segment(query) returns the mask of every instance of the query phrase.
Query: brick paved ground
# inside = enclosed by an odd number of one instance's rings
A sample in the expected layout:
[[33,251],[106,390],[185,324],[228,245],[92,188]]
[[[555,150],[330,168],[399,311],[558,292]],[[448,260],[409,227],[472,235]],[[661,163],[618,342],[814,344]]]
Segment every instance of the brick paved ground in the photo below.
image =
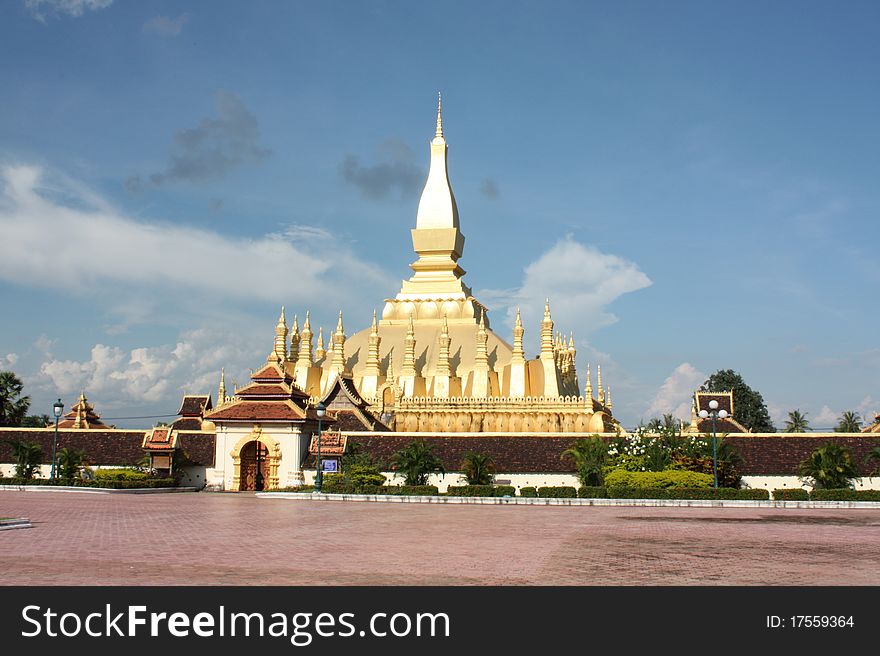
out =
[[880,510],[839,510],[492,506],[319,502],[259,499],[247,494],[102,495],[0,491],[0,517],[29,516],[35,528],[0,532],[0,581],[4,584],[284,584],[487,584],[698,585],[709,584],[772,585],[880,585]]

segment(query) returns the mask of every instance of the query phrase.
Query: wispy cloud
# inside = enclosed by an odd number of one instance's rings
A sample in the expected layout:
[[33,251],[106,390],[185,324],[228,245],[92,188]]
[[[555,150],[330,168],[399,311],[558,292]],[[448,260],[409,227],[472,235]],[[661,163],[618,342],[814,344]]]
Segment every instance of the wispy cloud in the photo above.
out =
[[162,36],[179,36],[190,14],[184,13],[174,18],[161,15],[155,17],[144,22],[142,29],[144,33]]
[[108,8],[114,0],[25,0],[24,5],[33,18],[45,22],[46,18],[63,15],[74,17],[81,17],[85,12]]
[[422,167],[416,164],[413,152],[405,143],[397,139],[388,139],[380,147],[380,155],[384,161],[371,165],[362,165],[358,156],[351,154],[346,157],[339,167],[340,174],[345,181],[359,190],[364,196],[373,200],[381,200],[386,198],[395,190],[403,197],[412,197],[417,195],[425,181],[426,173]]
[[271,155],[271,151],[260,144],[260,133],[257,119],[247,108],[237,95],[227,91],[219,91],[214,99],[218,118],[203,118],[198,127],[180,130],[174,137],[169,164],[164,170],[150,174],[144,178],[138,175],[127,178],[125,185],[128,190],[134,192],[139,191],[149,184],[158,186],[178,182],[201,182],[222,178],[230,171],[241,166],[259,162]]
[[[335,303],[360,307],[363,296],[381,296],[395,281],[377,266],[358,257],[345,244],[333,243],[334,259],[308,248],[306,237],[326,236],[322,228],[299,227],[248,239],[156,220],[135,220],[80,183],[35,166],[17,165],[0,168],[0,273],[0,280],[28,287],[36,286],[92,295],[105,303],[124,303],[133,296],[147,303],[156,303],[164,313],[182,305],[197,313],[199,307],[222,303],[226,308],[256,300],[280,303]],[[53,235],[52,247],[46,248],[46,235]],[[357,290],[352,290],[351,280],[358,280]]]

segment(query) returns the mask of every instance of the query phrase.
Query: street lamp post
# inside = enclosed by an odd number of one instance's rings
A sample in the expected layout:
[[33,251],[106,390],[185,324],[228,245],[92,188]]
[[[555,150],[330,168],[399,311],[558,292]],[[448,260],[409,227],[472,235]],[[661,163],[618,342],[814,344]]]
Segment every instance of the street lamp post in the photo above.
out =
[[713,469],[714,487],[718,489],[717,458],[717,429],[716,425],[717,419],[724,419],[728,417],[728,412],[723,409],[719,409],[719,404],[717,400],[713,399],[709,401],[709,411],[704,409],[699,411],[699,416],[704,419],[711,417],[713,429]]
[[326,413],[326,406],[321,402],[319,402],[316,407],[316,414],[318,418],[317,454],[316,465],[315,492],[321,492],[323,477],[321,458],[321,442],[322,420]]
[[56,456],[59,420],[63,413],[64,405],[59,397],[57,402],[53,404],[53,412],[55,419],[55,429],[53,441],[51,477],[52,482],[54,483],[56,479]]

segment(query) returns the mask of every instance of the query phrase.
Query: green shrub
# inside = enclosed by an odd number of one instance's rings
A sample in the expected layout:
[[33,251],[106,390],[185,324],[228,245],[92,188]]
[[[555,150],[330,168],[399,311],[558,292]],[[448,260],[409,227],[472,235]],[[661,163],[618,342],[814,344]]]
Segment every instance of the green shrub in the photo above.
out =
[[363,463],[355,463],[347,467],[342,474],[343,478],[350,482],[354,487],[373,486],[380,486],[385,483],[386,477],[381,473],[377,467]]
[[683,470],[669,470],[657,472],[646,471],[642,472],[633,472],[620,469],[615,469],[608,473],[605,478],[606,487],[611,488],[623,487],[642,488],[713,488],[713,476],[706,474]]
[[880,501],[880,490],[855,490],[848,488],[840,488],[838,489],[814,489],[810,494],[810,499],[814,501]]
[[110,480],[123,481],[141,481],[149,478],[149,473],[134,469],[118,468],[116,469],[95,469],[94,476],[96,480],[103,483]]
[[769,491],[764,489],[708,488],[648,488],[617,487],[608,489],[608,498],[633,499],[663,499],[686,500],[769,500]]
[[508,485],[501,485],[497,486],[489,485],[465,485],[463,486],[448,486],[446,494],[448,496],[489,497],[515,496],[515,487]]
[[573,445],[562,453],[561,458],[573,458],[580,482],[585,486],[603,484],[603,476],[606,463],[608,459],[608,445],[601,437],[595,435],[590,438],[581,438],[575,441]]
[[494,478],[495,470],[493,458],[487,454],[472,452],[472,451],[465,454],[461,464],[461,469],[464,475],[468,485],[491,485]]
[[303,485],[301,486],[289,487],[285,487],[268,490],[274,492],[285,492],[306,493],[310,493],[314,492],[314,485]]
[[543,498],[577,498],[577,489],[572,486],[547,486],[537,488],[538,497]]
[[774,500],[791,501],[804,501],[809,500],[809,494],[807,490],[800,488],[795,488],[791,489],[773,489],[773,496]]
[[801,479],[807,481],[816,489],[832,489],[853,488],[853,479],[858,478],[858,473],[852,459],[851,452],[846,448],[834,443],[827,443],[814,450],[807,459],[800,463],[798,470]]
[[134,489],[176,487],[176,482],[174,478],[162,478],[160,479],[122,480],[117,480],[89,481],[87,485],[83,485],[90,487],[97,487],[115,489]]
[[583,486],[578,489],[578,498],[607,498],[607,492],[605,487],[601,486]]
[[59,480],[54,483],[49,479],[0,478],[0,485],[53,485],[113,489],[131,489],[175,487],[176,483],[173,478],[128,480],[111,479],[97,480],[75,480],[68,482]]
[[520,489],[519,494],[521,497],[528,498],[535,498],[538,496],[537,492],[537,488],[533,486],[525,486]]

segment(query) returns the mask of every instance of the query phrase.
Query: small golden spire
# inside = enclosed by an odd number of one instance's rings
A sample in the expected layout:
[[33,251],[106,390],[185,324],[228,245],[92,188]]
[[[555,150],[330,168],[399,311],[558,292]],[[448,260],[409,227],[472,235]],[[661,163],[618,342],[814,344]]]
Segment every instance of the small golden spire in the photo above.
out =
[[440,92],[438,90],[438,100],[437,121],[435,135],[436,138],[443,138],[442,119],[442,97]]
[[375,309],[374,309],[372,322],[371,327],[373,333],[377,332],[377,313]]
[[606,396],[606,406],[610,411],[613,407],[613,404],[611,398],[611,394],[610,385],[607,389]]
[[588,362],[587,371],[585,391],[585,396],[588,402],[592,401],[593,393],[591,378],[591,374],[590,365]]
[[516,312],[515,327],[522,327],[522,325],[520,313],[520,308],[518,307]]
[[286,322],[284,306],[282,305],[281,307],[281,311],[278,324],[280,325],[284,325],[286,328]]
[[342,315],[342,311],[340,309],[338,317],[338,321],[336,329],[336,333],[339,334],[343,334],[344,332]]
[[226,397],[225,371],[225,368],[221,368],[221,374],[220,381],[218,389],[218,405],[225,403]]
[[601,365],[597,365],[597,379],[598,397],[598,401],[604,405],[605,399],[604,389],[602,385],[601,370]]

